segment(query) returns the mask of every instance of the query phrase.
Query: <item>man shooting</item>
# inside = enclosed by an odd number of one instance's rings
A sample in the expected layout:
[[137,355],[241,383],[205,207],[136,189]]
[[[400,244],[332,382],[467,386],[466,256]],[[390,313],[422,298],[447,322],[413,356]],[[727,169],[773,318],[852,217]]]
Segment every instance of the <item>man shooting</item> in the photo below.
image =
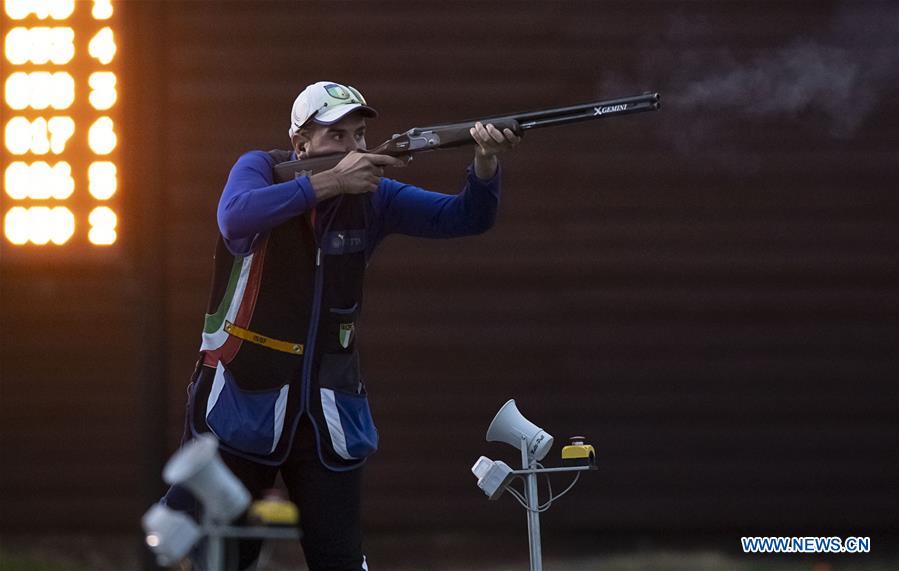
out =
[[[292,501],[299,505],[303,550],[310,570],[365,570],[360,517],[362,464],[379,444],[356,351],[356,326],[362,311],[364,271],[375,247],[391,233],[434,238],[450,238],[483,233],[494,225],[498,205],[501,175],[497,155],[521,141],[512,131],[478,123],[469,131],[477,146],[462,192],[455,195],[438,194],[382,176],[385,167],[405,167],[407,160],[366,152],[366,120],[378,116],[355,88],[331,82],[319,82],[306,87],[293,103],[290,131],[292,151],[252,151],[241,156],[231,170],[218,206],[219,239],[217,244],[213,282],[204,325],[200,358],[190,386],[186,437],[210,431],[218,437],[223,460],[254,496],[273,486],[279,471]],[[274,184],[273,168],[281,162],[347,152],[335,167]],[[173,486],[163,500],[172,509],[193,511],[193,497],[181,486]],[[259,542],[240,543],[240,569],[250,566],[258,554]]]

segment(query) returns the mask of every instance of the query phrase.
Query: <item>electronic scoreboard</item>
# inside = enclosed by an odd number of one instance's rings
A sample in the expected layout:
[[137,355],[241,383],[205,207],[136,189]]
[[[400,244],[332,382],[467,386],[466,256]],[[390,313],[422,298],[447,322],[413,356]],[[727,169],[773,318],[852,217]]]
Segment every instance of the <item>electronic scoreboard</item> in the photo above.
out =
[[90,251],[115,251],[121,229],[119,225],[122,171],[119,160],[121,144],[119,129],[121,103],[117,61],[119,38],[115,3],[109,0],[4,0],[2,19],[3,41],[2,80],[3,88],[2,119],[3,136],[2,161],[2,192],[0,196],[3,256],[39,258],[53,250],[78,260]]

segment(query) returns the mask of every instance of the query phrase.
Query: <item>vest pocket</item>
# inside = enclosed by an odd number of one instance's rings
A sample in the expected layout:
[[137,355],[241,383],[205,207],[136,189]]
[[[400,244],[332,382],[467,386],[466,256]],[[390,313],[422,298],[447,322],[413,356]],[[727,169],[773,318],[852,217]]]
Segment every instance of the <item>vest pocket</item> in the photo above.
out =
[[360,394],[363,390],[358,353],[334,354],[326,353],[321,356],[321,363],[319,371],[319,383],[322,387],[353,394]]
[[249,391],[240,388],[230,371],[220,362],[217,367],[215,377],[207,400],[206,413],[206,422],[211,431],[223,442],[236,450],[257,455],[268,455],[274,451],[282,435],[285,417],[289,385],[267,390]]
[[378,434],[373,422],[366,393],[353,394],[321,387],[320,392],[322,408],[333,448],[337,455],[346,460],[358,460],[368,456],[377,450],[378,442]]
[[333,448],[337,455],[346,460],[356,460],[364,458],[371,454],[378,448],[378,434],[374,425],[366,392],[361,378],[358,353],[342,354],[322,354],[319,372],[320,397],[323,413]]

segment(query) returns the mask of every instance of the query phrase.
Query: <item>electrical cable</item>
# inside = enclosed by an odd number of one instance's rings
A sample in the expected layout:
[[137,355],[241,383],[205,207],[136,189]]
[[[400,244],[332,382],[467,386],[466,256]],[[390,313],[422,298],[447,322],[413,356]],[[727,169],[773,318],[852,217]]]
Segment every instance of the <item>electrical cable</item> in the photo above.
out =
[[507,486],[507,489],[513,496],[526,510],[530,510],[524,498],[518,491],[511,487]]
[[[544,475],[546,479],[548,491],[548,495],[549,499],[543,506],[538,506],[538,510],[543,510],[539,513],[541,513],[550,507],[554,501],[551,483],[550,477],[548,473],[545,473]],[[536,466],[541,469],[545,468],[540,462],[535,462]]]
[[[511,493],[519,502],[525,509],[529,509],[528,508],[523,492],[520,492],[514,488],[512,486],[511,482],[505,486],[505,489]],[[514,479],[520,479],[525,487],[526,483],[524,476],[517,475],[512,478]]]
[[[537,513],[542,513],[548,510],[551,506],[553,502],[559,499],[572,489],[579,479],[580,472],[578,472],[573,480],[566,489],[556,496],[552,495],[551,483],[548,474],[545,474],[550,496],[548,501],[536,509],[532,509],[528,506],[526,498],[524,493],[520,492],[511,486],[511,483],[506,485],[505,489],[511,493],[523,508],[529,511]],[[517,478],[521,478],[526,485],[524,477],[519,475]],[[542,468],[539,462],[537,465]]]
[[559,499],[572,489],[577,482],[581,472],[577,472],[574,479],[568,487],[562,492],[558,495],[554,497],[550,500],[551,502]]

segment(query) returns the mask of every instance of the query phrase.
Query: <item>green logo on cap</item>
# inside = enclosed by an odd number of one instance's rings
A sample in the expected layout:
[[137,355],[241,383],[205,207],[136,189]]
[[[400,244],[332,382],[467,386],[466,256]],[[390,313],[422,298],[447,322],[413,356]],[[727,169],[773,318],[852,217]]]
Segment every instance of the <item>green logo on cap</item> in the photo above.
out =
[[350,86],[344,86],[337,84],[329,84],[323,87],[332,98],[344,101],[348,103],[353,103],[366,104],[365,100],[359,92],[354,88]]
[[345,100],[350,98],[350,93],[342,86],[335,84],[330,84],[324,87],[328,94],[332,97],[338,99]]

